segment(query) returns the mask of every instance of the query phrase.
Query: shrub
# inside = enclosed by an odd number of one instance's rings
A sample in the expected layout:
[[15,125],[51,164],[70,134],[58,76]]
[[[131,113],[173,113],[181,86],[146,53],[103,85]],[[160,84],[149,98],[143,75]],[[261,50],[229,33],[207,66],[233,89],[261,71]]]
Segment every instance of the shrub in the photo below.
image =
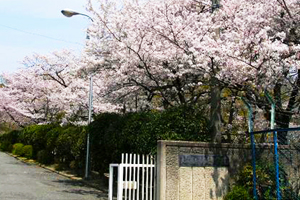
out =
[[21,156],[23,155],[23,149],[24,145],[21,143],[17,143],[13,145],[13,151],[12,152],[14,155]]
[[23,150],[23,154],[26,158],[31,159],[32,157],[33,152],[33,148],[32,145],[26,145],[24,146],[22,152]]
[[0,136],[1,146],[0,145],[0,150],[3,151],[12,152],[13,148],[13,144],[17,143],[18,142],[20,141],[18,139],[20,132],[19,130],[14,130],[12,131],[11,131]]
[[46,134],[51,130],[58,126],[59,125],[53,124],[48,124],[44,125],[32,125],[24,128],[21,133],[19,139],[19,140],[25,144],[29,144],[32,145],[35,150],[33,153],[33,158],[37,158],[37,154],[36,153],[42,150],[46,149],[47,145],[47,138]]
[[55,145],[56,149],[56,154],[55,156],[61,164],[62,163],[69,165],[70,162],[74,160],[75,160],[77,165],[82,165],[79,163],[84,162],[85,154],[86,139],[84,138],[86,137],[85,132],[85,127],[81,127],[73,126],[70,125],[65,127],[64,128],[57,138],[56,141]]
[[224,197],[224,200],[251,200],[253,199],[249,194],[248,190],[242,186],[234,186],[232,190]]
[[120,154],[125,152],[121,152],[127,147],[124,147],[125,142],[124,141],[127,135],[123,134],[122,131],[126,122],[126,115],[122,115],[114,113],[102,113],[94,118],[94,122],[90,125],[88,131],[90,131],[91,157],[91,165],[93,170],[101,172],[101,173],[106,171],[110,163],[115,162],[119,162]]
[[12,152],[13,147],[11,142],[7,141],[3,141],[1,144],[0,149],[1,151]]
[[[266,161],[262,162],[256,162],[256,174],[257,180],[256,185],[258,198],[267,200],[276,199],[276,189],[275,172],[275,168],[274,163]],[[253,172],[252,165],[249,163],[243,167],[243,169],[237,174],[235,186],[231,192],[235,193],[242,192],[241,187],[247,190],[248,194],[252,196],[253,186]],[[280,187],[282,199],[291,200],[298,200],[300,196],[295,193],[290,186],[287,175],[284,170],[282,165],[279,165],[279,169]],[[235,189],[237,191],[232,191]]]
[[37,161],[42,164],[49,164],[53,162],[53,157],[50,152],[49,152],[46,150],[40,150],[37,154]]
[[64,129],[64,128],[60,126],[56,126],[58,127],[55,127],[48,131],[45,136],[46,138],[46,147],[45,147],[48,152],[53,152],[54,156],[58,150],[57,151],[57,147],[56,143],[57,139],[62,133]]

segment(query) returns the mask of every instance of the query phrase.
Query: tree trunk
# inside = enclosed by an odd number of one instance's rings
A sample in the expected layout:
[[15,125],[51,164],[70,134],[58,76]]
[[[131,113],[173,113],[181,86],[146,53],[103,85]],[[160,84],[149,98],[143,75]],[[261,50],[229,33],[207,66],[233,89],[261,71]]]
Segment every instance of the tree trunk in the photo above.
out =
[[211,103],[210,127],[212,139],[213,142],[217,143],[221,143],[222,138],[221,131],[221,91],[220,87],[218,83],[218,79],[214,77],[212,77],[211,82],[212,86],[211,87]]
[[[295,80],[295,84],[293,87],[289,100],[287,107],[284,111],[282,107],[278,107],[278,106],[282,106],[281,103],[281,98],[278,96],[281,95],[281,83],[280,85],[276,85],[274,89],[274,93],[276,101],[277,110],[275,119],[277,127],[280,128],[289,128],[289,125],[292,118],[294,108],[297,106],[296,99],[297,96],[299,91],[300,83],[300,79],[299,74],[300,76],[300,70],[298,70],[297,74],[297,79]],[[287,136],[287,132],[281,132],[279,133],[278,134],[278,140],[279,144],[288,144]]]
[[[212,136],[212,142],[219,143],[223,142],[222,141],[221,128],[221,90],[218,79],[214,76],[211,79],[211,109],[210,124],[210,128]],[[216,11],[214,10],[218,8],[219,8],[220,2],[220,0],[212,0],[212,12]],[[211,58],[211,63],[212,71],[215,76],[216,72],[215,66],[216,67],[213,61],[213,58]],[[216,39],[220,37],[220,29],[218,28],[215,30],[216,34]]]

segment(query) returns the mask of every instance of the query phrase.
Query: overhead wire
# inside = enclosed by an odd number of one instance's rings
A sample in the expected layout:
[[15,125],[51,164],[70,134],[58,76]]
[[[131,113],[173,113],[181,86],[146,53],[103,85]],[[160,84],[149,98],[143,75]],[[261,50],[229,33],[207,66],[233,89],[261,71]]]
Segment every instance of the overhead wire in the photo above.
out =
[[35,33],[27,31],[20,29],[5,25],[1,24],[0,25],[2,27],[3,27],[13,30],[18,31],[24,33],[33,35],[45,38],[52,40],[54,40],[62,42],[74,44],[82,46],[85,46],[82,44],[77,42],[67,41],[69,40],[60,39],[45,35],[37,33]]

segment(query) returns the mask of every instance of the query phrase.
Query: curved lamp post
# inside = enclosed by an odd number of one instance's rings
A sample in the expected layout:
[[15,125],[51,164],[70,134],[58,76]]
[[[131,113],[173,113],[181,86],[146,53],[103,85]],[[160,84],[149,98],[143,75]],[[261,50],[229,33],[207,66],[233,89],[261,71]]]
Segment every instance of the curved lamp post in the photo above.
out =
[[[89,105],[88,120],[88,124],[92,123],[91,122],[92,115],[93,99],[93,79],[92,75],[90,75],[89,92]],[[87,143],[86,158],[85,175],[86,180],[89,176],[89,169],[90,151],[90,134],[91,133],[87,132]],[[62,10],[61,12],[64,16],[69,17],[71,17],[75,15],[80,15],[84,16],[88,18],[93,22],[93,19],[89,16],[85,14],[84,14],[69,10]],[[89,39],[89,37],[87,34],[87,39]]]

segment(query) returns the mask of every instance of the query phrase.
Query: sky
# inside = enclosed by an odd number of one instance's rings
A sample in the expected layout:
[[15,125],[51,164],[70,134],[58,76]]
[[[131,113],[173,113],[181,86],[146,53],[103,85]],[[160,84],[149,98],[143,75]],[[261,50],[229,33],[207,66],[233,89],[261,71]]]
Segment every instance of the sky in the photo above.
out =
[[36,53],[39,54],[50,54],[55,51],[65,49],[70,49],[79,54],[82,50],[84,46],[86,35],[86,31],[91,21],[86,17],[78,15],[68,18],[61,14],[61,9],[70,9],[81,13],[88,14],[85,8],[86,4],[86,0],[0,0],[0,70],[0,74],[4,72],[11,73],[24,66],[21,64],[25,56],[30,56]]

